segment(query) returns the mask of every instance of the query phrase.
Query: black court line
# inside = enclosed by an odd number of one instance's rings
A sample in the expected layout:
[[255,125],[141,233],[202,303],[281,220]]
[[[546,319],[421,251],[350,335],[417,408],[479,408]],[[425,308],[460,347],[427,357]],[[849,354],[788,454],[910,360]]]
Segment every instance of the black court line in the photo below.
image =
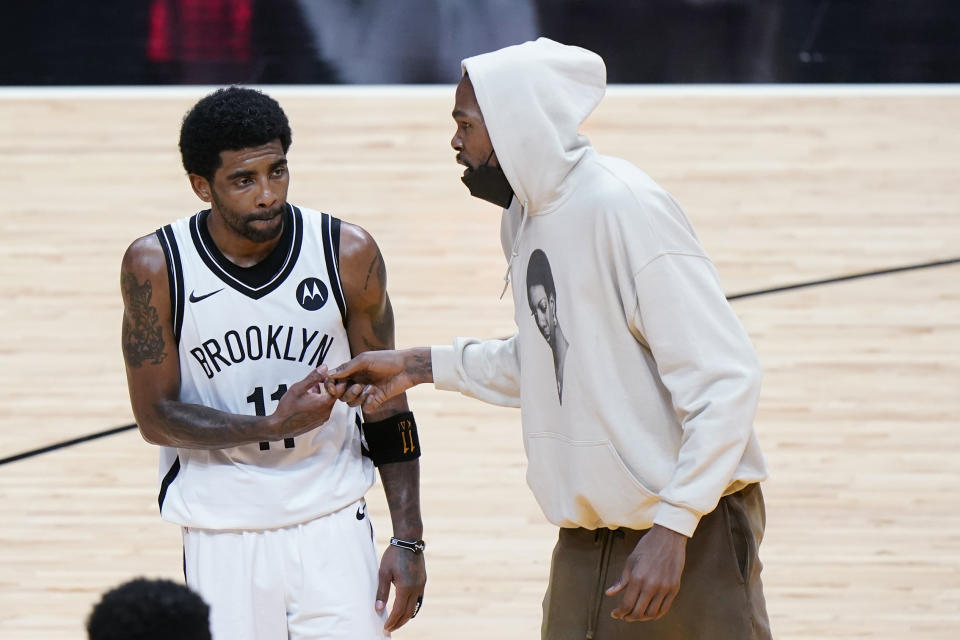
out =
[[727,296],[727,300],[733,300],[770,294],[791,290],[841,282],[856,279],[885,275],[902,272],[942,266],[960,263],[960,257],[950,259],[865,272],[783,286],[735,294]]
[[[728,300],[734,300],[829,284],[858,279],[942,266],[960,263],[960,257],[942,260],[871,271],[771,288],[729,295]],[[0,459],[0,466],[13,462],[70,446],[131,430],[137,428],[137,424],[130,424],[44,447],[5,458]]]
[[73,439],[0,459],[0,465],[6,464],[52,451],[107,436],[127,431],[137,428],[137,424],[132,424],[114,428]]

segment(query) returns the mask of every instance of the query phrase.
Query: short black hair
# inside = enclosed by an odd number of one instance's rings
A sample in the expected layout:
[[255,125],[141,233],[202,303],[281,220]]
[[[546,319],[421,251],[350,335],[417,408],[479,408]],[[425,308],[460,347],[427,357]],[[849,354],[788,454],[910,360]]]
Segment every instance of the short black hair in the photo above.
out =
[[90,613],[86,626],[89,640],[169,640],[175,638],[179,640],[212,640],[209,625],[209,607],[200,596],[185,586],[169,580],[136,578],[106,592]]
[[546,255],[541,249],[536,249],[531,254],[528,264],[526,278],[526,284],[528,304],[532,312],[534,309],[533,303],[530,297],[530,288],[536,285],[540,285],[544,287],[547,297],[556,300],[556,291],[551,269]]
[[257,90],[235,86],[219,89],[203,98],[185,115],[181,129],[179,143],[183,165],[187,173],[200,175],[210,181],[221,164],[220,152],[260,146],[279,139],[285,154],[292,143],[292,134],[287,117],[276,100]]

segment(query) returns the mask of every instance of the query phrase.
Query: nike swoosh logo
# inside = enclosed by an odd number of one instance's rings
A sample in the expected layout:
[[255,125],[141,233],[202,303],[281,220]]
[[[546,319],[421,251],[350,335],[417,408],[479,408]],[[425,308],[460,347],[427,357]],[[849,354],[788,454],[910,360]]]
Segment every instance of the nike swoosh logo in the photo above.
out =
[[192,290],[189,296],[189,300],[192,304],[203,300],[223,290],[222,288],[215,291],[199,296],[195,296]]

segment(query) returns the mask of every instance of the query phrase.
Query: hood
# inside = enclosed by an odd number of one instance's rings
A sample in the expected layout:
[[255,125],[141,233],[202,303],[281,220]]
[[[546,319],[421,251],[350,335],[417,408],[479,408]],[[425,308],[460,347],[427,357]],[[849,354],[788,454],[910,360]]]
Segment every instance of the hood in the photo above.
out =
[[588,139],[578,133],[579,127],[602,99],[606,85],[606,71],[602,58],[586,49],[561,44],[546,38],[533,41],[465,59],[462,63],[462,71],[469,75],[497,158],[515,194],[532,215],[545,213],[564,197],[563,180],[591,147]]

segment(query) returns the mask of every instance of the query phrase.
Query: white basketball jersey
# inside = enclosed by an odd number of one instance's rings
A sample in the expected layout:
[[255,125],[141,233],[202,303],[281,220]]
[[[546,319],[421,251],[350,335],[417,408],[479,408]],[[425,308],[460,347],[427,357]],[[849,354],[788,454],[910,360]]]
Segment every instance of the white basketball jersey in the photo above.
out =
[[[252,287],[248,276],[220,253],[206,230],[207,210],[157,230],[167,260],[175,339],[178,343],[181,378],[180,400],[236,414],[269,415],[287,389],[322,363],[334,368],[352,357],[344,324],[346,309],[338,275],[339,221],[324,213],[287,206],[282,240],[268,261],[272,269]],[[269,529],[292,525],[338,510],[362,497],[375,480],[372,462],[361,454],[360,411],[337,401],[326,424],[296,438],[221,449],[191,449],[161,448],[159,505],[163,519],[182,525],[209,529]]]

